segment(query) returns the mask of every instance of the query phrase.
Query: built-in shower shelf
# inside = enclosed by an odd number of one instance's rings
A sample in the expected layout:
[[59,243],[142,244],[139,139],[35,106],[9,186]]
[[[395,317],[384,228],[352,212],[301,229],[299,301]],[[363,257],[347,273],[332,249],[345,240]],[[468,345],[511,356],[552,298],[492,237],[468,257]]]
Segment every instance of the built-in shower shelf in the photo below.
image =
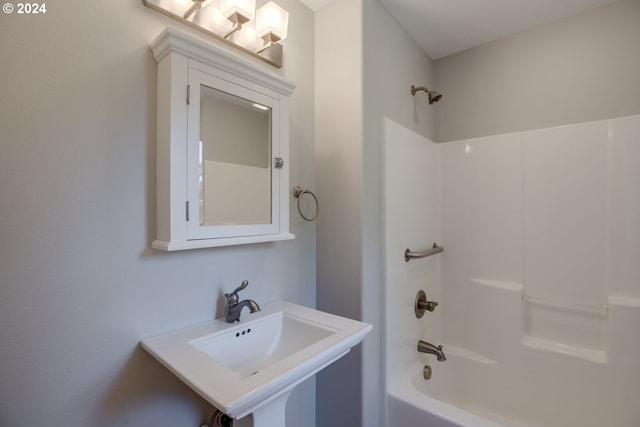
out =
[[471,277],[473,278],[469,278],[470,282],[480,285],[482,285],[501,290],[517,292],[521,293],[523,289],[522,283],[510,281],[498,280],[479,278],[475,278]]
[[446,356],[457,356],[483,364],[488,365],[497,365],[498,362],[483,355],[463,347],[445,343],[443,346],[446,352]]
[[604,350],[595,350],[561,343],[525,335],[522,339],[523,344],[528,347],[543,350],[552,351],[584,359],[596,363],[606,363],[607,359],[607,352]]
[[610,295],[608,298],[610,305],[615,306],[619,306],[635,308],[640,308],[640,298],[636,297],[621,295]]
[[607,306],[591,306],[556,300],[529,297],[524,295],[522,301],[522,313],[523,343],[530,347],[557,352],[582,358],[590,361],[604,363],[607,358],[607,339],[609,315],[609,310]]

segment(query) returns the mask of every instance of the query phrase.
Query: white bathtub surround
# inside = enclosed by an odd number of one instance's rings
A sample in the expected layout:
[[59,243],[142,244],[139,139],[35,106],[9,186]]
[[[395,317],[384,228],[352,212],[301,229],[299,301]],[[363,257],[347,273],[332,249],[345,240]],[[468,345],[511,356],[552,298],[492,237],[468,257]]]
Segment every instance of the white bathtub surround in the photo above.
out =
[[[414,313],[414,298],[420,289],[425,289],[428,299],[438,301],[440,297],[440,279],[439,254],[426,258],[405,262],[404,253],[407,247],[417,251],[427,249],[434,242],[440,242],[440,210],[437,203],[429,203],[440,199],[438,178],[437,145],[425,142],[424,138],[385,118],[382,123],[381,135],[385,139],[382,144],[382,222],[385,226],[383,233],[383,254],[386,286],[384,299],[387,305],[385,315],[384,347],[388,349],[385,363],[387,371],[409,364],[415,358],[418,339],[423,337],[421,326]],[[440,310],[438,306],[433,313],[427,312],[422,320],[431,324]],[[435,324],[427,338],[432,340],[439,327]]]
[[[636,367],[640,352],[636,326],[640,323],[640,186],[640,115],[610,120],[436,144],[386,119],[383,123],[383,235],[385,239],[385,376],[388,395],[388,425],[416,425],[413,420],[428,419],[436,426],[593,427],[604,425],[635,427],[640,424],[640,372]],[[404,249],[430,245],[435,241],[445,248],[442,254],[405,263],[400,254]],[[413,314],[412,303],[418,288],[441,304],[418,321]],[[434,357],[416,352],[418,339],[444,345],[447,362],[437,362]],[[421,371],[426,362],[433,368],[432,380],[423,381]],[[436,414],[425,414],[425,408],[432,408]],[[487,420],[481,422],[468,412]]]

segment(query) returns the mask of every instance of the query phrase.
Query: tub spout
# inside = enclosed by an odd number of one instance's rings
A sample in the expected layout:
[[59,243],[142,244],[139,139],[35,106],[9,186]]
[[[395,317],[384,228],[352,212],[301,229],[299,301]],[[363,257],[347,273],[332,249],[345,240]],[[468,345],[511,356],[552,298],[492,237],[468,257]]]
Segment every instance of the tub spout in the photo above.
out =
[[446,358],[442,349],[442,345],[436,346],[430,343],[420,340],[419,341],[417,347],[418,352],[432,354],[436,356],[438,361],[445,361]]

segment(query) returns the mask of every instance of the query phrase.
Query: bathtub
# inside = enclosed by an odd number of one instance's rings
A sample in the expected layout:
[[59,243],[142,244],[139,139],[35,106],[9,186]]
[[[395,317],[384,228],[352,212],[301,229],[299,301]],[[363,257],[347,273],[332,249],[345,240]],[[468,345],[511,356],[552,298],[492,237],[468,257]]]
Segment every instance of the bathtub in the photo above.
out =
[[[483,331],[492,331],[481,340],[466,339],[466,346],[453,344],[447,340],[448,329],[438,325],[438,329],[425,327],[429,324],[403,318],[404,327],[389,319],[392,329],[387,329],[386,376],[386,427],[640,427],[640,344],[635,324],[640,326],[640,299],[610,296],[606,312],[606,339],[601,350],[552,341],[543,327],[529,325],[543,313],[545,321],[560,321],[568,329],[573,319],[579,325],[601,318],[601,313],[582,308],[571,311],[570,307],[547,304],[542,311],[540,301],[534,301],[533,306],[517,287],[500,287],[474,280],[467,291],[480,308],[494,303],[492,315],[476,316],[470,308],[466,311],[474,320],[472,334],[480,337]],[[417,352],[418,338],[442,345],[447,360],[439,363],[434,356]],[[433,370],[429,380],[423,379],[423,367],[428,364]],[[568,333],[555,327],[555,336],[564,336]],[[477,353],[470,349],[471,344],[482,351]],[[593,342],[575,333],[585,343]],[[438,317],[434,316],[430,321],[436,325]]]
[[425,380],[422,375],[423,364],[416,362],[407,367],[407,371],[388,388],[387,399],[387,425],[397,427],[464,427],[468,426],[479,427],[506,427],[464,409],[460,402],[453,403],[456,399],[452,396],[447,396],[449,373],[447,368],[443,369],[434,363],[432,367],[434,371],[430,380]]
[[[640,345],[634,325],[640,325],[640,298],[610,297],[606,315],[607,330],[605,350],[592,350],[539,338],[540,328],[526,328],[539,309],[537,300],[533,311],[528,309],[529,303],[516,289],[481,286],[474,281],[473,299],[482,307],[494,302],[499,302],[492,312],[503,326],[476,318],[474,333],[478,335],[484,330],[493,330],[500,339],[489,336],[475,344],[483,353],[470,350],[471,340],[467,340],[467,346],[455,345],[446,340],[447,328],[433,336],[430,328],[410,327],[408,320],[405,327],[395,327],[394,332],[389,331],[386,376],[386,427],[640,427]],[[418,338],[442,345],[447,360],[439,363],[434,356],[416,352]],[[428,364],[433,369],[430,380],[423,379],[423,367]],[[547,318],[554,319],[553,305],[544,310]],[[593,312],[584,310],[577,313],[593,318]],[[563,321],[569,326],[571,318],[564,316]],[[559,311],[566,315],[568,308],[562,307]],[[508,307],[512,316],[504,314]]]
[[[540,133],[512,134],[438,145],[386,118],[381,125],[383,264],[383,371],[384,401],[381,426],[395,427],[640,427],[640,271],[637,267],[638,215],[623,214],[629,220],[606,223],[605,218],[593,218],[575,235],[586,240],[558,240],[565,229],[584,216],[572,213],[572,206],[563,206],[568,222],[545,222],[532,207],[541,189],[526,186],[522,176],[547,170],[546,159],[558,158],[554,150],[562,144],[535,145],[526,138],[538,138]],[[563,138],[563,144],[581,143],[580,135],[592,135],[595,127],[606,137],[609,126],[622,136],[630,121],[640,131],[640,116],[544,131]],[[604,190],[597,194],[613,219],[625,210],[612,203],[619,191],[621,199],[638,201],[637,192],[627,194],[624,179],[608,195]],[[424,289],[429,300],[440,302],[436,310],[417,318],[414,312],[416,293]],[[419,339],[443,346],[447,361],[438,362],[435,356],[417,353]],[[423,251],[435,243],[445,248],[443,253],[406,263],[404,250]],[[581,170],[587,176],[594,171],[569,157],[562,170]],[[592,241],[596,230],[603,236],[625,223],[628,229]],[[535,240],[553,229],[554,243]],[[423,379],[424,364],[432,366],[432,379]],[[593,189],[586,185],[570,189],[591,195]],[[618,140],[612,147],[614,161],[617,151],[627,142]],[[593,262],[585,261],[582,250],[588,245]],[[536,157],[536,149],[550,149],[547,155]],[[549,197],[555,194],[553,184],[544,193]],[[609,160],[612,171],[624,167]],[[596,155],[605,157],[607,150],[602,148]]]
[[[533,357],[520,354],[522,363],[504,365],[445,343],[446,362],[438,362],[432,356],[418,357],[405,367],[404,372],[398,373],[388,382],[386,394],[386,427],[636,427],[640,425],[640,411],[638,407],[638,381],[637,368],[630,371],[613,373],[609,364],[584,360],[577,361],[571,356],[530,348],[526,351]],[[426,363],[432,367],[432,377],[428,380],[423,379],[423,368]],[[533,366],[526,374],[526,365]]]

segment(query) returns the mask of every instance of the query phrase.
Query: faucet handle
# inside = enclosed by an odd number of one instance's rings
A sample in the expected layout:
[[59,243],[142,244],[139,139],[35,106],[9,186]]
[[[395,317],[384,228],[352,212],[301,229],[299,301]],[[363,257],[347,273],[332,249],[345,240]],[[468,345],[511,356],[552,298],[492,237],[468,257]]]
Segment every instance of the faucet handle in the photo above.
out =
[[421,318],[426,310],[433,312],[438,305],[438,302],[434,301],[429,301],[424,291],[420,290],[416,296],[414,308],[415,314],[417,318]]
[[225,293],[225,297],[228,299],[235,299],[237,302],[238,296],[238,292],[246,288],[249,284],[248,280],[244,280],[239,287],[235,289],[232,293]]
[[436,306],[437,307],[438,306],[438,302],[434,301],[419,301],[419,308],[425,309],[429,311],[433,312]]

